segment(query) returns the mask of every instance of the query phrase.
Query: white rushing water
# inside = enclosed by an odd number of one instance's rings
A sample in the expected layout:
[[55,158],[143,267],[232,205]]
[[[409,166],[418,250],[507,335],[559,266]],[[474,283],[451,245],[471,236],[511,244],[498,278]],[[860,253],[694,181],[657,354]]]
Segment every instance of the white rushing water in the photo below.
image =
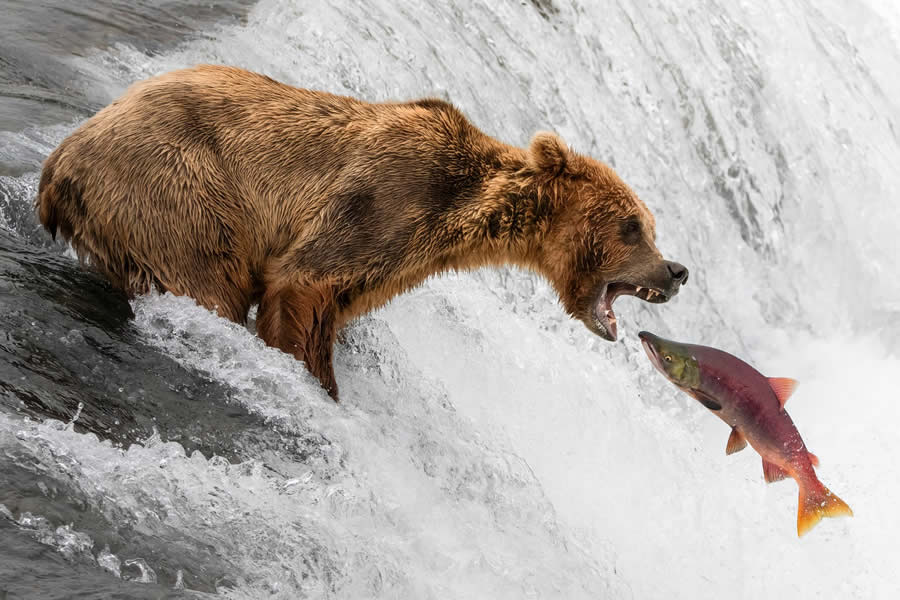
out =
[[[692,270],[690,282],[672,303],[654,307],[626,297],[617,302],[621,341],[607,344],[564,315],[547,283],[519,271],[484,271],[436,278],[351,327],[337,353],[342,403],[334,406],[299,364],[185,299],[155,296],[136,300],[137,326],[147,341],[181,363],[233,388],[237,400],[285,433],[318,441],[311,459],[268,454],[235,466],[154,438],[125,451],[64,427],[0,418],[0,447],[33,455],[50,471],[64,473],[107,518],[131,518],[144,534],[162,536],[173,527],[236,567],[229,596],[439,598],[889,598],[897,595],[900,478],[891,451],[900,410],[892,383],[900,371],[900,283],[896,277],[900,248],[900,79],[900,12],[891,2],[690,0],[676,3],[621,3],[575,0],[345,3],[262,0],[243,25],[220,29],[169,54],[150,57],[124,46],[77,60],[95,100],[108,103],[135,79],[200,62],[236,64],[290,83],[375,100],[437,95],[453,101],[486,133],[523,146],[535,130],[555,129],[576,149],[611,163],[656,214],[660,249]],[[854,519],[825,520],[803,539],[796,538],[796,484],[764,484],[758,455],[751,451],[725,457],[726,427],[652,371],[635,336],[640,329],[730,350],[771,376],[791,376],[802,383],[787,407],[821,465],[820,479],[854,508]]]

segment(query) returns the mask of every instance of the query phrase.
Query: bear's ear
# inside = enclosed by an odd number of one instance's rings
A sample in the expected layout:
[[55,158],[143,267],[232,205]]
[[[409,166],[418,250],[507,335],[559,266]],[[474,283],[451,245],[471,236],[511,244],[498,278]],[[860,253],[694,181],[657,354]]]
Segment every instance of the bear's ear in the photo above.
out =
[[559,136],[551,132],[538,132],[533,137],[530,143],[529,153],[530,153],[529,161],[531,165],[539,170],[546,171],[553,175],[561,174],[566,168],[569,158],[569,149]]

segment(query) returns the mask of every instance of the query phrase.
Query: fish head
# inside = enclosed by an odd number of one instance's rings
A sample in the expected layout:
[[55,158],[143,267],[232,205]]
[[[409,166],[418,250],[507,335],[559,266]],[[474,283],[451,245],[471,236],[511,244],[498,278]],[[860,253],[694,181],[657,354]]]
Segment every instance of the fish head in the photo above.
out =
[[654,367],[675,385],[685,390],[696,389],[700,382],[700,369],[698,361],[693,355],[689,345],[665,339],[643,330],[639,335],[644,349]]

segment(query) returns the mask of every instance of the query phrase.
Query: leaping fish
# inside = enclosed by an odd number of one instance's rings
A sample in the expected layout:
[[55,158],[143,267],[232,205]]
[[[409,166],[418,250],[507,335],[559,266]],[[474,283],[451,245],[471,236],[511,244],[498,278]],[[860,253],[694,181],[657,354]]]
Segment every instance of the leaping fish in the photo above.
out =
[[798,537],[804,535],[824,517],[853,516],[850,507],[820,482],[813,467],[818,465],[818,458],[808,451],[793,421],[783,406],[797,385],[796,380],[785,378],[767,378],[747,363],[728,353],[711,347],[680,343],[664,339],[648,332],[641,332],[639,336],[646,352],[655,368],[679,388],[695,398],[732,428],[726,447],[726,454],[738,452],[749,444],[761,455],[765,480],[771,483],[791,476],[799,485],[799,500],[797,526]]

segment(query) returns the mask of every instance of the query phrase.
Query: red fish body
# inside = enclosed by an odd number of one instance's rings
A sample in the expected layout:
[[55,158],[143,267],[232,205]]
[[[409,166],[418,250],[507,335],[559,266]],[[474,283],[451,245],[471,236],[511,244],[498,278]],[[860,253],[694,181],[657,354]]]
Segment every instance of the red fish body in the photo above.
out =
[[639,336],[653,365],[678,387],[694,397],[733,428],[726,447],[727,455],[739,451],[749,443],[762,457],[764,475],[767,483],[790,477],[799,484],[798,535],[806,533],[824,516],[852,515],[851,509],[818,480],[814,469],[819,460],[808,451],[794,423],[783,406],[797,384],[793,379],[766,378],[749,364],[730,354],[711,347],[673,342],[642,331]]

